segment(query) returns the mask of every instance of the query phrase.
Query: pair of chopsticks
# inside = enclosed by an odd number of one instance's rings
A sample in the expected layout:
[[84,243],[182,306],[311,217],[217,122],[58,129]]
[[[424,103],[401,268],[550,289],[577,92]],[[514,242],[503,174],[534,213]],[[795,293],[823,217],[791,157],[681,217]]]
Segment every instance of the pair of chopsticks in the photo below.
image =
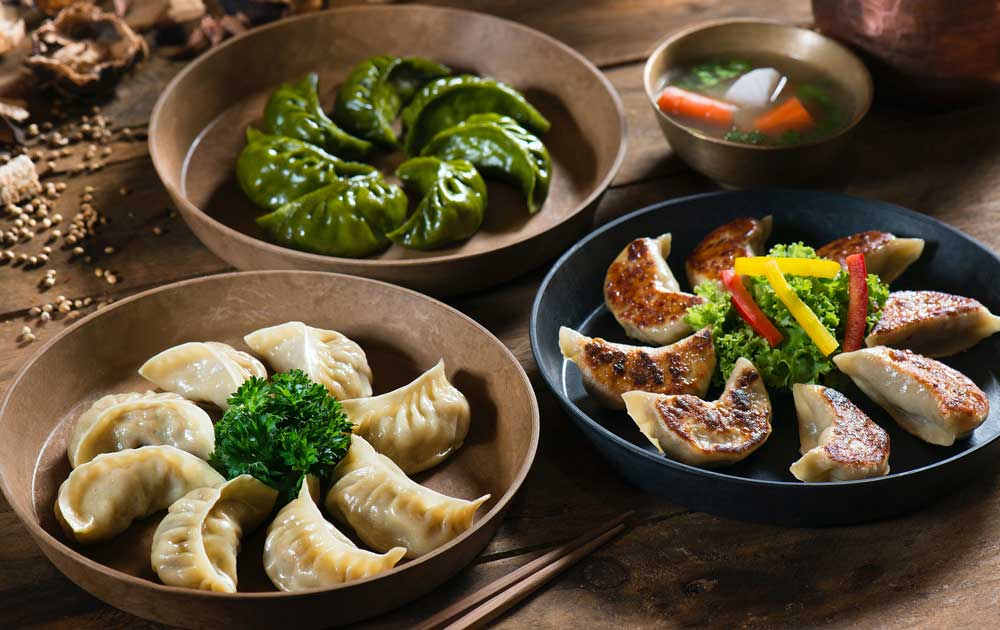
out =
[[482,627],[512,607],[560,573],[625,530],[625,521],[635,512],[629,511],[583,534],[577,538],[543,555],[497,581],[489,584],[430,618],[413,630],[462,630]]

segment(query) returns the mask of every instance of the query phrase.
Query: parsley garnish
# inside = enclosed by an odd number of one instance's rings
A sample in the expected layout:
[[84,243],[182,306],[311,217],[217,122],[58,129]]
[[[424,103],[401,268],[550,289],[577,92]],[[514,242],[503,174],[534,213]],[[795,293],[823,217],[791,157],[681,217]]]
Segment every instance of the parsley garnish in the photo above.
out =
[[216,444],[209,462],[229,479],[242,474],[249,474],[279,491],[279,508],[297,495],[303,474],[312,473],[326,480],[350,447],[351,425],[337,400],[322,385],[312,382],[300,369],[276,375],[270,381],[254,377],[246,381],[228,400],[230,407],[215,426]]

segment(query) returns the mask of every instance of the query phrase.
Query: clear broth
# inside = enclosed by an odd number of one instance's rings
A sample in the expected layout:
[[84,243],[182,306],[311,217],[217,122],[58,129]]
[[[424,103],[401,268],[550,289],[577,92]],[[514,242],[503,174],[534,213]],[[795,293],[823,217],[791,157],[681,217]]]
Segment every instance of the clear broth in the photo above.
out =
[[[774,68],[783,78],[779,80],[777,96],[765,107],[739,106],[733,116],[733,123],[730,127],[713,123],[698,117],[664,112],[680,124],[711,137],[749,144],[771,146],[791,146],[819,140],[835,134],[848,126],[856,112],[850,94],[832,75],[810,64],[784,56],[754,54],[705,59],[692,64],[670,70],[660,82],[658,93],[670,85],[723,101],[727,91],[738,78],[751,70],[762,68]],[[755,128],[755,120],[781,105],[793,97],[797,97],[816,123],[811,129],[803,131],[786,131],[774,134],[764,133]],[[741,64],[747,69],[733,74]]]

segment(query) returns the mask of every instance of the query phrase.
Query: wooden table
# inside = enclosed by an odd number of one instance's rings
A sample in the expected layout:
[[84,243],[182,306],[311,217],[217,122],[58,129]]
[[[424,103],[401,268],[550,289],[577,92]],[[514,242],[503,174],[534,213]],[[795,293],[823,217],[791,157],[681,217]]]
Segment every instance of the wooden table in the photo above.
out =
[[[603,519],[630,508],[642,513],[637,525],[499,620],[500,627],[802,627],[823,625],[856,627],[983,627],[993,625],[1000,596],[1000,521],[1000,479],[991,473],[919,513],[882,523],[830,529],[792,529],[746,524],[693,512],[637,492],[615,475],[572,425],[541,380],[531,358],[527,329],[529,309],[544,268],[493,291],[450,301],[500,337],[520,359],[535,385],[542,413],[542,436],[535,466],[495,540],[474,564],[434,593],[365,627],[406,627]],[[207,251],[171,212],[171,204],[152,167],[143,142],[120,142],[103,170],[73,177],[54,176],[70,185],[61,202],[69,216],[85,185],[96,187],[94,204],[112,220],[87,247],[95,259],[89,264],[57,248],[48,267],[38,269],[0,268],[0,389],[40,345],[14,343],[30,309],[57,294],[117,299],[164,283],[226,271],[227,265]],[[808,2],[797,0],[606,0],[602,1],[448,0],[434,3],[461,6],[520,20],[577,48],[605,71],[623,97],[628,117],[628,156],[598,212],[600,223],[658,200],[714,189],[714,184],[686,169],[665,145],[644,97],[640,73],[645,56],[664,34],[687,23],[724,16],[767,16],[800,23],[810,19]],[[995,103],[939,113],[914,113],[879,104],[863,124],[831,189],[894,202],[937,217],[1000,250],[1000,130]],[[70,583],[43,558],[9,507],[0,499],[0,627],[96,628],[153,626],[101,603]],[[142,128],[159,90],[182,66],[153,55],[103,109],[117,127]],[[58,285],[43,298],[36,286],[47,268],[58,270]],[[58,320],[36,329],[42,341],[55,335],[67,322]],[[94,267],[112,268],[120,281],[112,285],[94,275]]]

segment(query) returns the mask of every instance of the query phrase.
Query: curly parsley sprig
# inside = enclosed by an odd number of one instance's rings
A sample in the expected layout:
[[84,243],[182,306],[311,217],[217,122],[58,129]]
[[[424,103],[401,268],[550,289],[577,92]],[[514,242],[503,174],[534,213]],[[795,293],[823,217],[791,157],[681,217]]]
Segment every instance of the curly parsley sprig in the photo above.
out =
[[339,403],[323,386],[311,381],[300,369],[286,373],[277,374],[269,380],[253,377],[246,381],[228,400],[230,407],[215,426],[216,444],[209,462],[229,479],[242,474],[249,474],[279,491],[278,507],[296,497],[304,473],[312,473],[325,480],[346,454],[350,444],[352,426]]

